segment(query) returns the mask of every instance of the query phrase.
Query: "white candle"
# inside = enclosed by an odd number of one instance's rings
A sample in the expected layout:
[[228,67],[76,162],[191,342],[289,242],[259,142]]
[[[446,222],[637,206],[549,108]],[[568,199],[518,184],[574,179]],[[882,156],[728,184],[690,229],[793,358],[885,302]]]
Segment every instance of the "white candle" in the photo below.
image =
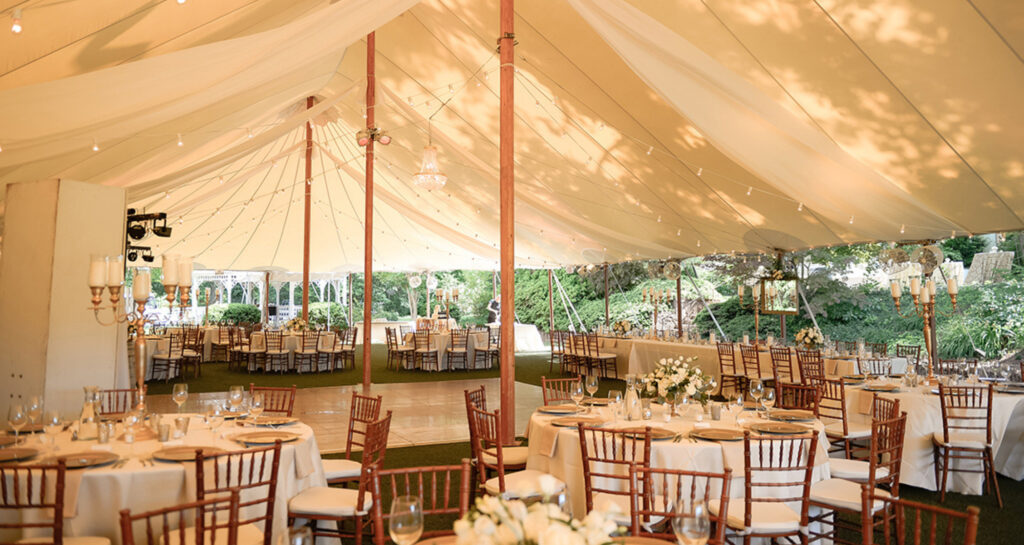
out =
[[163,279],[163,284],[166,286],[174,286],[178,285],[179,272],[178,259],[176,254],[165,254],[163,257],[162,269]]
[[934,280],[930,279],[929,279],[927,283],[927,289],[930,293],[930,295],[934,296],[936,292],[936,284]]
[[110,257],[108,261],[107,282],[107,286],[121,286],[124,282],[124,258],[121,254],[115,257]]
[[90,287],[105,287],[107,268],[106,257],[92,254],[91,258],[88,279]]
[[738,287],[738,294],[741,298],[744,296],[745,292],[745,285],[743,284],[739,284]]
[[910,282],[910,291],[912,296],[918,296],[920,293],[920,278],[916,277],[911,277]]
[[952,276],[947,279],[947,286],[949,294],[954,295],[958,294],[958,284],[957,280],[955,276]]
[[189,289],[192,285],[192,276],[193,268],[192,259],[187,257],[182,257],[178,259],[178,285]]
[[900,286],[897,281],[893,280],[891,283],[891,294],[894,299],[900,298],[901,294]]
[[921,299],[922,303],[929,303],[931,300],[931,292],[927,288],[921,292]]
[[149,272],[147,270],[140,268],[136,268],[136,270],[133,281],[133,299],[137,302],[144,302],[149,299],[151,281]]

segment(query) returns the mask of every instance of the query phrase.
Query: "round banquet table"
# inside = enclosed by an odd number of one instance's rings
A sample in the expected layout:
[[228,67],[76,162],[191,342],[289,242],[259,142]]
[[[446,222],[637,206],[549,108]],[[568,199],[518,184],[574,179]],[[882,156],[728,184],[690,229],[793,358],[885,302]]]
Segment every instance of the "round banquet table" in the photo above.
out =
[[[652,441],[651,467],[718,472],[722,472],[727,467],[732,468],[733,476],[730,491],[730,497],[743,497],[744,491],[743,462],[743,441],[721,442],[702,441],[688,438],[689,431],[706,427],[740,429],[762,419],[753,411],[730,412],[723,409],[721,421],[712,421],[708,418],[698,423],[697,416],[703,413],[699,405],[694,405],[666,423],[664,419],[665,409],[660,406],[652,406],[653,419],[641,421],[612,420],[609,408],[593,408],[591,414],[605,420],[604,428],[622,428],[644,426],[667,429],[682,435],[679,440],[672,439]],[[550,423],[560,416],[534,412],[531,416],[527,431],[529,439],[527,468],[549,473],[567,484],[571,511],[574,517],[580,518],[586,515],[585,490],[578,429],[574,427],[558,427]],[[830,477],[827,449],[828,444],[822,422],[810,423],[819,435],[812,480],[816,482]],[[803,476],[784,473],[779,476],[788,480],[802,480]]]
[[[878,392],[880,396],[896,398],[900,401],[900,410],[908,413],[901,470],[901,483],[935,491],[937,487],[934,471],[932,436],[934,432],[942,433],[942,416],[939,396],[931,391],[938,387],[924,386],[909,388],[902,386],[899,392]],[[1017,480],[1024,479],[1024,395],[1003,394],[998,392],[993,395],[992,414],[993,450],[996,471]],[[873,392],[863,390],[864,385],[847,386],[847,415],[850,420],[870,424],[870,409]],[[977,473],[950,472],[946,490],[966,494],[982,494],[983,476]],[[951,467],[980,468],[977,462],[954,461]]]
[[[288,369],[295,369],[295,352],[302,350],[303,338],[302,332],[283,332],[282,337],[282,348],[288,352]],[[327,350],[334,346],[335,342],[335,333],[331,332],[322,332],[318,339],[318,347],[322,350]],[[264,332],[253,332],[250,336],[250,346],[256,349],[261,349],[266,347]]]
[[[67,471],[65,483],[65,536],[99,536],[111,539],[114,545],[121,543],[119,511],[125,509],[140,512],[195,501],[195,471],[191,462],[171,463],[155,461],[151,465],[142,461],[162,448],[176,446],[214,446],[230,451],[242,450],[246,447],[230,439],[238,434],[271,428],[241,427],[229,420],[215,434],[197,415],[186,415],[191,417],[188,434],[184,438],[161,443],[155,439],[135,442],[130,444],[112,438],[109,444],[101,445],[94,440],[72,442],[70,430],[57,436],[57,456],[86,451],[111,451],[127,461],[121,468],[113,465]],[[273,519],[273,543],[287,530],[287,500],[308,487],[326,486],[319,450],[312,429],[303,423],[297,422],[276,429],[299,434],[299,440],[282,444]],[[42,434],[29,435],[23,446],[39,449],[40,453],[33,461],[38,461],[53,454],[53,448]],[[176,414],[163,415],[165,422],[172,422]],[[243,518],[262,514],[256,511],[249,513],[243,512]],[[119,437],[123,430],[119,424],[115,435]],[[258,494],[260,489],[249,491]],[[0,534],[0,541],[7,537]]]
[[[448,365],[448,355],[446,351],[451,343],[451,333],[430,333],[430,346],[438,351],[438,355],[441,369],[447,369]],[[486,348],[489,343],[489,335],[485,332],[472,332],[468,334],[467,343],[467,365],[471,367],[474,363],[475,359],[475,352],[477,347]],[[404,338],[405,345],[411,347],[415,346],[413,333],[409,333]],[[413,361],[406,364],[408,369],[412,369],[417,368],[418,363]],[[483,369],[488,369],[492,366],[489,358],[487,364]],[[461,370],[467,367],[460,367]]]
[[[618,545],[664,545],[669,542],[648,537],[634,536],[624,536],[611,539],[609,542]],[[454,545],[456,542],[456,537],[452,535],[429,538],[419,541],[414,545]]]

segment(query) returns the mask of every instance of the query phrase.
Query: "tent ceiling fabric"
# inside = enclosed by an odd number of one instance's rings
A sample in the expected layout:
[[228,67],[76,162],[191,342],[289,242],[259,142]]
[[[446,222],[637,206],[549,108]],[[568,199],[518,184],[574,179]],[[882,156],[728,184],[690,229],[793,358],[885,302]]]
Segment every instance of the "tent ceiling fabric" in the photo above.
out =
[[[517,265],[533,267],[809,247],[875,240],[917,239],[1024,228],[1024,105],[1017,99],[1024,90],[1024,4],[991,0],[853,0],[676,0],[668,3],[631,0],[518,0],[516,28]],[[494,269],[498,258],[498,114],[497,3],[468,0],[231,0],[184,3],[132,0],[23,2],[23,33],[0,33],[0,184],[57,177],[125,187],[134,206],[170,214],[174,237],[146,240],[156,251],[189,255],[213,269],[294,271],[302,268],[304,123],[314,121],[312,269],[325,274],[362,269],[363,152],[353,136],[364,124],[365,33],[377,29],[377,124],[394,138],[390,146],[377,146],[374,265],[376,270]],[[425,192],[411,183],[429,136],[450,179],[444,190]],[[318,97],[312,112],[305,112],[306,96]]]

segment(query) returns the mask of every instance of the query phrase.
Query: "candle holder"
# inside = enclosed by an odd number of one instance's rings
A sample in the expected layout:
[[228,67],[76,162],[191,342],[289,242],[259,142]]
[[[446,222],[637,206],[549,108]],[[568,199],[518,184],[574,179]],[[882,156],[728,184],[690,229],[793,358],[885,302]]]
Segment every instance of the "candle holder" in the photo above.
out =
[[[912,283],[910,295],[914,304],[913,312],[905,314],[901,311],[901,305],[902,291],[896,282],[892,281],[891,292],[897,315],[903,318],[921,318],[923,322],[923,334],[928,355],[928,372],[926,382],[930,385],[938,384],[934,374],[934,363],[938,356],[933,335],[937,316],[950,317],[958,311],[956,290],[948,294],[953,308],[949,314],[935,309],[935,301],[934,282],[930,280],[931,273],[924,275],[926,281],[922,284]],[[950,286],[956,286],[954,281]]]
[[764,295],[759,293],[760,284],[753,287],[752,292],[752,303],[749,305],[745,304],[744,295],[743,291],[738,292],[740,306],[741,308],[748,309],[752,308],[755,316],[755,338],[753,344],[756,348],[760,344],[759,333],[760,302],[760,298]]
[[642,296],[642,301],[650,303],[653,308],[653,324],[654,336],[658,338],[658,316],[661,305],[665,304],[667,309],[670,309],[672,304],[672,297],[666,292],[659,290],[647,290],[645,289]]

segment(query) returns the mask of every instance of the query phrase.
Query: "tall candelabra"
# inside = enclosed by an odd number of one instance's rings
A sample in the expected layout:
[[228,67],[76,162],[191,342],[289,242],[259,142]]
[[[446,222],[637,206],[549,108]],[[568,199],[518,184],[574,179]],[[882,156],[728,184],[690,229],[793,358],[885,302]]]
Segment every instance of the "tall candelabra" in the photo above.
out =
[[[136,268],[133,277],[132,297],[135,308],[132,312],[126,312],[121,304],[121,298],[125,273],[123,256],[112,257],[94,256],[90,265],[89,280],[92,308],[96,321],[103,326],[111,326],[123,323],[129,323],[134,337],[134,366],[136,377],[136,385],[139,393],[137,409],[143,410],[145,401],[143,397],[146,365],[145,325],[153,320],[145,314],[145,305],[150,295],[151,277],[148,268]],[[188,305],[189,293],[191,286],[192,264],[190,259],[176,260],[164,257],[164,284],[167,299],[172,311],[176,293],[180,293],[179,314]],[[102,306],[104,289],[108,290],[110,306]],[[100,312],[105,310],[110,310],[112,316],[109,321],[103,319]],[[167,273],[169,269],[174,271],[169,277]]]
[[662,304],[665,304],[667,308],[671,306],[672,298],[666,290],[656,290],[652,288],[646,288],[643,290],[642,301],[650,303],[653,307],[653,322],[654,336],[658,337],[658,319],[659,309]]
[[[936,316],[941,315],[945,317],[951,316],[953,313],[943,313],[935,308],[936,285],[929,272],[924,275],[925,281],[923,285],[920,279],[916,277],[911,277],[909,291],[914,304],[914,313],[902,314],[901,307],[902,289],[897,281],[893,280],[891,284],[891,294],[897,314],[901,317],[906,318],[918,317],[923,319],[923,332],[926,349],[928,353],[928,373],[927,382],[935,385],[934,365],[938,358],[936,328]],[[955,277],[950,277],[947,281],[947,289],[954,313],[957,308],[958,283]]]
[[[759,346],[759,326],[760,304],[761,292],[760,294],[759,285],[754,285],[751,291],[752,299],[752,305],[755,317],[755,333],[754,346]],[[739,284],[738,289],[739,302],[741,308],[751,308],[745,305],[745,284]]]
[[450,290],[436,289],[435,296],[437,300],[437,305],[443,305],[445,320],[443,324],[438,324],[439,329],[448,330],[448,319],[450,316],[450,307],[452,303],[457,303],[459,296],[459,288],[456,287]]

